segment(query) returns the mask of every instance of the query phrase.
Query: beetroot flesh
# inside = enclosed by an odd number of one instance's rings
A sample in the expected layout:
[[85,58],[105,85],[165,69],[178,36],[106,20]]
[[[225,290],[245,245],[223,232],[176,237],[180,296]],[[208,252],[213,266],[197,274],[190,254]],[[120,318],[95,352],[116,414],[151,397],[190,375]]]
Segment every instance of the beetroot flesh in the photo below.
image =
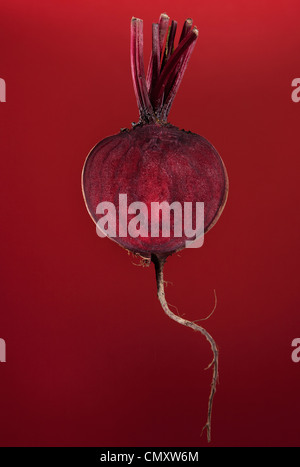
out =
[[[193,203],[193,219],[195,215],[195,201],[204,201],[205,216],[204,221],[204,233],[208,230],[216,221],[222,210],[227,194],[227,180],[225,168],[220,157],[214,148],[205,138],[170,125],[144,124],[105,139],[96,145],[87,158],[83,173],[83,182],[86,204],[91,216],[96,223],[100,216],[96,211],[96,206],[103,201],[113,202],[117,210],[116,223],[119,232],[119,194],[127,194],[128,204],[137,201],[143,202],[147,205],[149,214],[149,226],[151,221],[151,202],[159,202],[166,201],[170,204],[174,201],[178,201],[182,204],[189,201]],[[154,253],[162,255],[171,254],[185,247],[186,236],[178,237],[174,236],[171,222],[171,237],[151,237],[149,229],[146,235],[135,238],[129,236],[121,237],[117,236],[113,239],[123,247],[144,257],[149,257]],[[130,215],[128,221],[134,216]]]

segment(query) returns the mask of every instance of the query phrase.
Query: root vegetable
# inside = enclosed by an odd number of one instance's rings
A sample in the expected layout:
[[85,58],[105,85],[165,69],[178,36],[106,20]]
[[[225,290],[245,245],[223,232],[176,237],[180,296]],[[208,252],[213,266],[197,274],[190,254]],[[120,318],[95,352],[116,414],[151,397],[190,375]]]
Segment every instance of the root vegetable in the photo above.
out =
[[[120,234],[132,219],[132,215],[123,212],[117,201],[120,194],[127,194],[128,204],[139,202],[150,208],[153,203],[179,203],[183,206],[187,202],[192,203],[192,218],[196,217],[196,201],[204,202],[203,230],[205,234],[218,220],[226,202],[228,190],[228,179],[224,164],[215,148],[203,137],[191,132],[180,129],[170,124],[167,120],[170,109],[198,37],[198,29],[192,26],[192,19],[185,20],[178,44],[174,46],[177,23],[173,20],[168,28],[169,18],[166,14],[161,14],[158,23],[152,24],[152,51],[147,73],[145,74],[143,56],[143,21],[137,18],[131,18],[131,66],[134,89],[139,110],[139,121],[130,129],[122,129],[118,134],[105,138],[92,149],[85,162],[82,175],[82,184],[84,199],[89,213],[96,224],[99,218],[98,205],[103,202],[112,203],[116,208],[116,235],[111,238],[125,249],[142,257],[146,264],[153,262],[155,266],[158,298],[165,313],[172,319],[179,323],[203,334],[209,342],[213,353],[213,372],[206,424],[208,442],[211,438],[211,423],[212,405],[218,377],[218,351],[215,341],[204,328],[171,312],[166,301],[164,290],[163,268],[167,258],[171,255],[185,248],[188,238],[184,231],[181,236],[174,235],[175,223],[174,217],[172,218],[170,234],[153,236],[147,226],[143,225],[140,217],[140,235],[134,237]],[[154,217],[151,208],[149,222],[156,233],[163,233],[160,216]]]

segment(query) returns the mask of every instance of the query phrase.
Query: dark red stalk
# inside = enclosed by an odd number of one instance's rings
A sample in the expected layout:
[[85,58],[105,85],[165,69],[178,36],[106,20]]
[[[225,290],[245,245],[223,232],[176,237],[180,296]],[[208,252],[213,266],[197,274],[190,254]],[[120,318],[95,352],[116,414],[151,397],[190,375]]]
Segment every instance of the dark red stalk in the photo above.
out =
[[160,51],[160,55],[162,55],[165,38],[168,29],[169,19],[168,15],[164,14],[163,13],[160,17],[159,24],[159,39]]
[[168,114],[184,74],[190,56],[194,47],[198,35],[198,31],[196,27],[191,30],[192,23],[190,18],[185,21],[177,48],[174,51],[174,42],[177,25],[177,21],[172,21],[166,40],[165,49],[163,54],[163,47],[169,19],[168,15],[162,14],[157,25],[155,22],[152,27],[152,52],[147,74],[147,81],[145,75],[143,57],[143,21],[137,18],[132,18],[131,29],[131,65],[134,87],[140,115],[139,123],[166,123]]
[[131,65],[135,91],[140,112],[140,117],[143,121],[148,122],[155,121],[155,117],[152,105],[150,101],[149,95],[146,84],[143,55],[143,21],[137,18],[132,18],[131,25]]
[[156,84],[159,76],[160,68],[160,54],[159,33],[159,24],[153,22],[152,27],[152,53],[151,57],[152,59],[151,63],[152,69],[152,73],[150,87],[148,90],[149,94],[150,97],[152,92],[152,91]]
[[[167,32],[169,20],[169,16],[164,13],[160,15],[160,16],[158,24],[159,26],[159,53],[161,59],[164,44],[165,38]],[[147,74],[146,82],[148,91],[149,91],[151,86],[152,80],[152,76],[153,58],[151,54],[148,67]],[[152,44],[153,42],[153,37],[152,39]]]
[[177,22],[173,20],[172,19],[171,25],[169,28],[167,38],[165,49],[165,51],[161,67],[161,72],[164,67],[166,63],[169,59],[174,50],[174,41],[177,28]]
[[[166,86],[165,93],[164,101],[166,101],[169,94],[175,82],[177,76],[180,70],[184,57],[182,57],[179,61],[173,72],[172,77],[170,77],[168,85]],[[179,41],[179,43],[184,39],[192,27],[192,19],[188,18],[184,23]],[[182,78],[182,76],[180,80],[180,81],[176,87],[177,88],[174,88],[175,91],[173,99],[174,99],[176,93]],[[194,47],[194,45],[190,52],[188,58],[189,58]],[[182,74],[183,75],[186,68],[186,65]],[[187,66],[187,61],[186,64]]]
[[189,61],[191,55],[195,46],[195,41],[194,41],[183,56],[178,67],[179,71],[175,72],[175,78],[172,77],[169,81],[165,91],[164,102],[163,107],[161,113],[161,119],[164,121],[167,117],[170,111],[170,109],[177,92],[180,85]]
[[140,115],[142,115],[143,111],[142,99],[141,97],[137,74],[136,55],[136,37],[137,33],[136,18],[132,18],[131,25],[131,40],[130,49],[131,67],[133,83],[134,90]]
[[184,23],[181,34],[179,41],[180,42],[182,41],[187,34],[191,28],[192,26],[192,22],[193,22],[191,18],[188,18]]
[[[160,74],[162,71],[169,59],[174,50],[174,42],[177,26],[177,22],[173,20],[172,19],[171,25],[168,30],[164,53],[162,57],[162,61],[160,69]],[[160,101],[156,100],[155,93],[153,90],[150,97],[153,103],[154,102],[155,102],[155,106],[156,108],[160,108],[162,106],[163,102],[163,93],[160,97]],[[153,87],[155,90],[154,86]]]
[[[160,120],[161,114],[162,106],[161,102],[164,95],[166,86],[169,84],[170,79],[172,79],[173,72],[179,62],[185,55],[196,40],[198,36],[198,31],[195,26],[185,37],[178,46],[174,52],[170,57],[163,70],[161,74],[154,90],[153,95],[152,102],[156,112]],[[183,76],[183,73],[180,80],[179,85]],[[169,107],[171,107],[171,101]]]

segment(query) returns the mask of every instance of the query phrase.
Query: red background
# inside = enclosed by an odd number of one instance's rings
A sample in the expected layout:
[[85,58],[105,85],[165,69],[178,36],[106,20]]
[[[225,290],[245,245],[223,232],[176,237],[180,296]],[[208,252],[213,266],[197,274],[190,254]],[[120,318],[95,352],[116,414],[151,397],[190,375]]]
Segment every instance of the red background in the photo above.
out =
[[164,10],[181,25],[186,17],[192,17],[199,30],[199,39],[169,118],[172,123],[205,136],[219,151],[227,167],[230,183],[228,203],[217,225],[209,232],[201,249],[185,251],[169,259],[166,266],[167,298],[184,316],[192,320],[207,316],[213,307],[213,289],[218,293],[218,308],[205,324],[220,348],[220,379],[213,408],[212,446],[299,446],[300,392],[300,364],[291,362],[292,340],[300,335],[299,302],[299,121],[300,105],[291,101],[291,81],[300,75],[299,60],[300,39],[299,24],[300,5],[298,0],[274,1],[131,1],[7,1],[1,2],[0,29],[0,76],[7,84],[7,103],[0,103],[1,153],[1,254],[0,337],[6,340],[8,362],[0,364],[0,442],[2,446],[207,446],[206,437],[199,434],[205,422],[211,372],[203,370],[212,359],[209,344],[199,335],[172,322],[164,314],[157,302],[153,266],[143,269],[114,242],[97,237],[94,225],[85,209],[80,186],[81,169],[88,151],[100,140],[137,120],[138,116],[131,80],[129,54],[129,24],[133,15],[144,19],[147,64],[150,47],[151,24]]

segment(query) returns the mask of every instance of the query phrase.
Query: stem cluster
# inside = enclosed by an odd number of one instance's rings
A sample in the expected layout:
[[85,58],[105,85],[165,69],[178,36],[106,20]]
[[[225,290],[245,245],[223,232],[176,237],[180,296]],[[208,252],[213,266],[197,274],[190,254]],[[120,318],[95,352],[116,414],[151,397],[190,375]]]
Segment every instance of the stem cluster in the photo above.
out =
[[140,122],[145,123],[166,123],[169,112],[177,91],[181,82],[190,57],[195,45],[198,35],[198,29],[192,26],[192,19],[187,19],[184,23],[177,47],[175,47],[174,43],[177,26],[177,21],[172,21],[169,27],[169,17],[164,13],[160,15],[158,23],[152,23],[152,51],[148,67],[147,74],[145,74],[143,52],[143,20],[133,17],[131,21],[131,46],[130,50],[131,60],[131,66],[134,89],[140,114]]

